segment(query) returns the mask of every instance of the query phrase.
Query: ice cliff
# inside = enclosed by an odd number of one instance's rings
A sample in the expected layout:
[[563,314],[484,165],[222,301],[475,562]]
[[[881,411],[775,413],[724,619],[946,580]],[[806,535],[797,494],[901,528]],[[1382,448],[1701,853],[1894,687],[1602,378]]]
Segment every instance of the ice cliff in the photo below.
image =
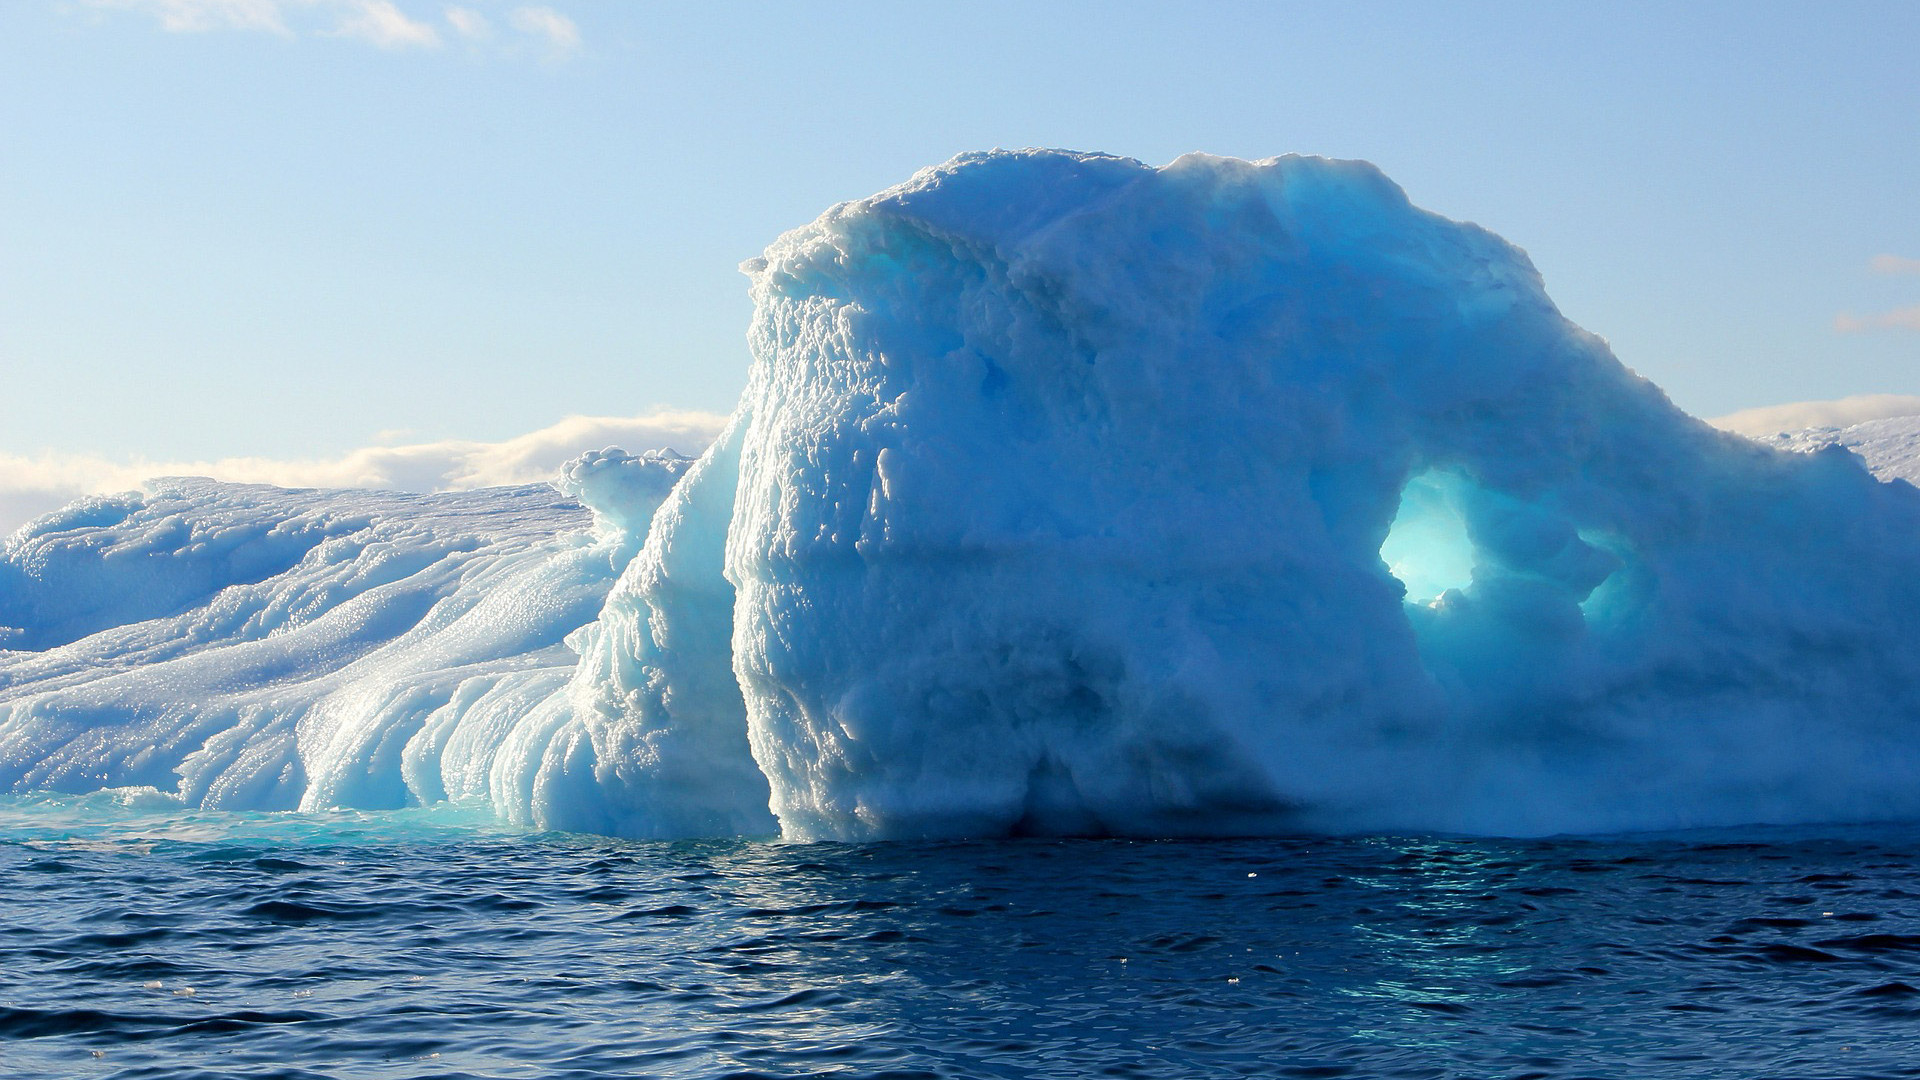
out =
[[1791,454],[1714,430],[1681,412],[1554,308],[1524,254],[1486,231],[1421,211],[1371,165],[1298,157],[1251,162],[1192,155],[1159,169],[1103,155],[1029,151],[966,155],[788,234],[747,266],[755,304],[750,382],[728,431],[697,463],[617,457],[580,463],[566,483],[597,515],[535,490],[429,497],[301,494],[184,483],[79,505],[17,533],[0,560],[0,729],[0,783],[18,789],[150,785],[190,802],[288,808],[476,798],[530,824],[646,836],[781,832],[797,839],[1094,832],[1151,835],[1385,828],[1525,833],[1920,816],[1920,658],[1907,633],[1920,611],[1920,489],[1876,478],[1845,448]]

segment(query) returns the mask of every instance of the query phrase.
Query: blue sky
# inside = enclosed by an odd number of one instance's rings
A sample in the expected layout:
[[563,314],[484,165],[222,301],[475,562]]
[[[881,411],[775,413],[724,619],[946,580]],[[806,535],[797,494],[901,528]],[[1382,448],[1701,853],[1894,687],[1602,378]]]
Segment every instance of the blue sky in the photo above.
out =
[[1920,59],[1920,4],[911,3],[769,4],[361,0],[20,0],[0,7],[0,451],[20,461],[312,459],[385,444],[508,440],[573,415],[632,416],[663,408],[724,413],[744,383],[747,300],[737,266],[782,231],[966,149],[1043,144],[1103,150],[1161,163],[1191,149],[1251,157],[1294,151],[1374,160],[1424,207],[1488,226],[1529,251],[1563,310],[1702,416],[1781,402],[1873,393],[1920,394]]

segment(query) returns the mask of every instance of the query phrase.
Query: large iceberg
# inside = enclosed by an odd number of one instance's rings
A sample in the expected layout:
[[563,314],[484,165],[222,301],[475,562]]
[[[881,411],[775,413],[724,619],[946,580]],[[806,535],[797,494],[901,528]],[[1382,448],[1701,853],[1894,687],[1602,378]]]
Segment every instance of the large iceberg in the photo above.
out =
[[[1525,255],[1486,231],[1420,211],[1372,166],[1294,156],[1256,163],[1189,155],[1159,170],[1112,157],[1046,152],[965,156],[786,236],[753,266],[756,364],[727,568],[738,590],[734,646],[750,732],[784,828],[805,835],[1408,827],[1532,833],[1920,813],[1920,660],[1907,631],[1920,612],[1920,491],[1877,481],[1847,452],[1785,456],[1691,419],[1555,310]],[[1452,588],[1407,596],[1422,559],[1466,568]],[[1381,554],[1401,529],[1424,539],[1397,552],[1398,579]]]
[[1905,415],[1870,420],[1843,427],[1825,427],[1775,433],[1762,439],[1770,445],[1802,453],[1822,452],[1835,445],[1857,453],[1876,475],[1888,480],[1901,479],[1920,485],[1920,415]]
[[484,798],[516,822],[641,836],[761,833],[853,839],[1023,833],[1165,835],[1380,828],[1530,833],[1920,816],[1920,489],[1877,478],[1844,446],[1794,454],[1714,430],[1683,413],[1555,309],[1524,254],[1486,231],[1421,211],[1371,165],[1299,156],[1250,162],[1191,154],[1161,168],[1103,155],[1026,150],[965,155],[786,235],[747,267],[755,303],[750,384],[727,431],[696,464],[623,458],[602,471],[651,478],[584,513],[533,489],[429,498],[367,514],[377,496],[291,495],[189,484],[78,506],[17,533],[0,560],[0,622],[16,628],[0,659],[0,783],[20,790],[145,785],[199,803],[305,808]]

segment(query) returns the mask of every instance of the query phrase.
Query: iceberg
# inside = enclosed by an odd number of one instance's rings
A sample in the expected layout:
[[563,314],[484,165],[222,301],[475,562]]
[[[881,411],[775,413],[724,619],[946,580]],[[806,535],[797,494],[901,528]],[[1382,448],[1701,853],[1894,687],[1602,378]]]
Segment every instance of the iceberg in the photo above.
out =
[[1525,253],[1483,229],[1422,211],[1370,164],[1292,156],[1253,162],[1191,154],[1160,168],[1097,153],[998,151],[964,155],[785,235],[745,268],[754,298],[749,384],[724,435],[697,461],[606,452],[569,465],[558,493],[530,488],[438,496],[294,492],[167,480],[144,494],[86,501],[25,528],[1,551],[0,786],[18,791],[150,787],[190,805],[305,809],[479,799],[525,825],[646,837],[752,834],[851,840],[1023,834],[1167,836],[1380,829],[1524,834],[1920,817],[1920,491],[1831,438],[1766,446],[1691,418],[1556,310]]
[[[1920,809],[1920,660],[1903,629],[1920,611],[1920,491],[1878,481],[1848,452],[1785,456],[1691,419],[1555,310],[1525,255],[1486,231],[1421,211],[1371,165],[1295,156],[1254,163],[1193,155],[1159,169],[1104,155],[1034,152],[967,155],[789,234],[752,265],[756,365],[727,567],[738,591],[734,645],[751,735],[784,829],[800,835],[847,837],[1020,832],[1210,833],[1291,828],[1400,828],[1536,833],[1910,815]],[[1466,580],[1433,596],[1410,596],[1382,557],[1411,510],[1430,518],[1434,563],[1465,562]]]

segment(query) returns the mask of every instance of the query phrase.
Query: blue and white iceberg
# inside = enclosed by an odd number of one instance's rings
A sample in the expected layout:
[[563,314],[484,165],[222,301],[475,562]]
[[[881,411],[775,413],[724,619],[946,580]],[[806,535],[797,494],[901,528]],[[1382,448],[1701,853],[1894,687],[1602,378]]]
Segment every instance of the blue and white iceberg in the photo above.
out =
[[750,383],[728,430],[698,462],[620,458],[601,497],[569,481],[600,518],[534,489],[424,497],[246,489],[188,481],[74,507],[17,533],[0,562],[0,622],[14,628],[0,661],[0,783],[19,790],[146,786],[201,805],[309,808],[483,798],[516,822],[639,836],[763,833],[852,839],[1022,833],[1167,835],[1382,828],[1530,833],[1920,817],[1920,489],[1876,477],[1844,447],[1794,454],[1720,432],[1685,414],[1554,309],[1526,255],[1487,231],[1421,211],[1371,165],[1295,156],[1252,162],[1190,154],[1162,168],[1102,155],[1030,150],[966,155],[788,234],[747,267],[755,302]]

